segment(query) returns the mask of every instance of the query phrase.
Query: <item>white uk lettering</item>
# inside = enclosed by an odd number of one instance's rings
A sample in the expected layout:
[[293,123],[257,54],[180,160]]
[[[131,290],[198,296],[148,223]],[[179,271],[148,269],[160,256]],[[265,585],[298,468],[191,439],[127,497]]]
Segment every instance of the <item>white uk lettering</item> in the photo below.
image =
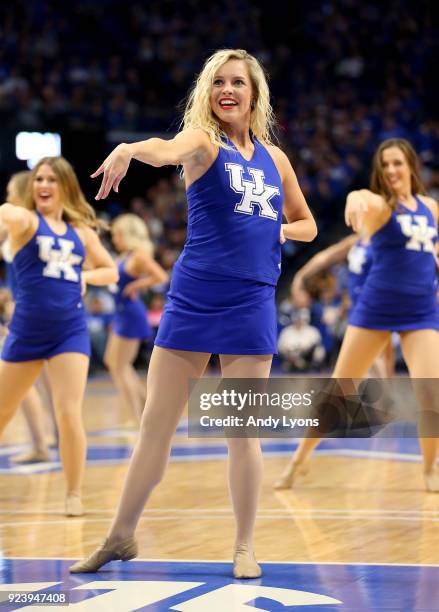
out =
[[348,258],[348,265],[349,271],[353,273],[358,275],[362,274],[364,266],[366,262],[366,249],[361,246],[355,246],[349,251]]
[[[168,598],[194,588],[203,584],[199,582],[143,581],[128,580],[126,581],[97,581],[79,585],[74,590],[93,590],[95,595],[91,608],[89,598],[85,600],[75,603],[70,603],[69,608],[79,612],[83,610],[88,611],[92,608],[94,612],[108,612],[108,610],[134,610],[160,602]],[[102,593],[102,590],[107,590],[113,589],[110,591]]]
[[[180,612],[205,612],[205,610],[233,610],[237,612],[256,609],[252,604],[258,598],[266,598],[283,606],[326,605],[342,604],[342,602],[326,595],[287,588],[273,587],[258,585],[227,584],[200,595],[190,596],[190,591],[206,583],[200,582],[168,581],[140,581],[136,580],[116,581],[101,580],[84,583],[70,588],[72,594],[78,591],[89,591],[90,595],[84,599],[70,602],[68,607],[76,612],[87,611],[91,609],[95,612],[106,612],[110,610],[134,610],[162,602],[171,597],[188,592],[187,599],[173,605],[170,609]],[[0,592],[25,590],[31,592],[47,589],[63,583],[57,582],[17,583],[0,585]],[[31,612],[35,606],[24,606],[21,610]]]
[[403,235],[410,239],[407,241],[405,246],[408,250],[419,251],[434,253],[434,239],[437,235],[437,231],[435,227],[428,225],[428,218],[423,215],[416,215],[412,216],[408,214],[400,214],[395,217],[400,225]]
[[233,610],[233,612],[246,612],[250,610],[262,609],[258,606],[257,608],[251,604],[258,598],[266,598],[284,606],[327,605],[341,604],[342,602],[331,597],[314,593],[290,589],[257,585],[250,585],[230,584],[218,589],[202,595],[189,601],[174,605],[171,609],[181,612],[204,612],[208,610]]
[[47,264],[43,270],[43,276],[58,279],[64,276],[65,280],[73,282],[79,282],[79,275],[75,270],[73,266],[78,265],[82,262],[82,256],[72,253],[75,245],[73,241],[61,238],[57,238],[59,249],[54,248],[55,244],[55,238],[51,236],[37,236],[37,242],[39,249],[39,258]]
[[279,213],[272,206],[270,200],[276,195],[280,195],[279,188],[271,185],[265,184],[265,176],[263,170],[252,168],[248,168],[248,172],[252,177],[253,180],[247,180],[243,179],[243,173],[244,169],[242,165],[233,163],[225,163],[225,169],[229,173],[230,187],[235,193],[242,194],[241,200],[235,206],[235,211],[242,214],[253,215],[255,206],[259,206],[259,216],[273,220],[277,220]]

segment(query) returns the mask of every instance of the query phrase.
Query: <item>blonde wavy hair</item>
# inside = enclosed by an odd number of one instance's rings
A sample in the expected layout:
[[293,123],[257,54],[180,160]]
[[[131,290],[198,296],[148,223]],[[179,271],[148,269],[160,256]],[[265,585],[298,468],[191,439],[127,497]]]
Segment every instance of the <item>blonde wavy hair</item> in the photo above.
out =
[[36,206],[33,196],[33,183],[36,175],[40,167],[46,164],[50,166],[56,176],[60,191],[61,202],[63,209],[63,219],[73,225],[85,225],[95,230],[106,229],[108,225],[103,221],[98,219],[95,210],[87,201],[80,187],[75,171],[69,162],[64,157],[44,157],[37,163],[31,171],[24,201],[24,206],[30,210],[35,210]]
[[392,138],[384,141],[380,144],[374,156],[372,164],[372,171],[370,185],[371,191],[380,195],[383,197],[392,210],[396,209],[398,203],[395,195],[390,189],[385,180],[382,164],[382,155],[385,150],[391,147],[395,147],[401,150],[405,157],[411,173],[411,192],[415,194],[427,194],[421,176],[421,168],[420,161],[415,151],[410,142],[405,139],[399,138]]
[[29,171],[22,171],[12,175],[7,185],[7,201],[12,204],[19,206],[23,206],[26,195],[27,190],[29,183],[31,172]]
[[153,243],[150,238],[148,228],[145,222],[137,215],[130,213],[126,213],[115,218],[111,225],[111,231],[116,230],[121,232],[125,243],[128,250],[131,251],[139,248],[147,252],[148,255],[152,256],[154,251]]
[[222,138],[224,134],[217,119],[212,111],[210,101],[211,91],[216,73],[225,63],[231,60],[239,60],[244,61],[247,67],[252,85],[253,97],[250,120],[250,130],[260,141],[268,145],[273,144],[273,130],[275,126],[275,118],[270,101],[270,95],[266,76],[264,70],[258,60],[246,51],[239,49],[223,49],[216,52],[207,59],[188,96],[182,122],[181,129],[194,128],[201,128],[208,134],[212,144],[225,149],[231,149]]

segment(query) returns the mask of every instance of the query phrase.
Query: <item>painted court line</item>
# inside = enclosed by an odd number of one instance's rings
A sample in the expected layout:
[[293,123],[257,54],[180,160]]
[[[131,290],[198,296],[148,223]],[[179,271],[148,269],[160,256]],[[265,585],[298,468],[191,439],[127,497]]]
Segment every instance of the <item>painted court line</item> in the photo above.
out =
[[[289,515],[275,513],[273,514],[258,514],[257,521],[276,520],[278,521],[308,519],[323,521],[357,521],[361,519],[364,521],[374,522],[378,521],[383,522],[417,523],[421,522],[430,523],[439,523],[439,517],[425,516],[390,515],[380,514],[372,515],[367,513],[355,512],[347,512],[344,514],[337,514],[321,512],[315,513],[311,511],[299,512]],[[0,529],[5,529],[18,527],[22,528],[28,526],[68,524],[85,523],[89,524],[94,523],[107,523],[112,521],[112,517],[102,518],[79,517],[76,519],[71,518],[67,519],[26,521],[6,522],[0,523]],[[159,522],[186,520],[186,516],[180,514],[168,513],[161,516],[147,516],[141,517],[140,521]],[[230,515],[209,513],[204,515],[197,515],[197,520],[219,520],[234,521],[234,515]]]
[[[350,566],[359,567],[363,566],[372,567],[412,567],[419,568],[424,567],[439,568],[439,564],[419,563],[402,563],[380,562],[352,562],[330,561],[312,561],[304,560],[278,561],[258,559],[258,562],[268,565],[284,565],[337,566]],[[231,559],[186,559],[164,558],[135,558],[130,561],[130,564],[138,562],[161,563],[186,563],[190,564],[197,563],[213,564],[222,563],[231,563]],[[76,559],[80,557],[66,557],[68,558],[35,556],[29,557],[1,557],[5,560],[33,561],[36,560],[46,561],[58,561]]]
[[[334,515],[357,514],[368,514],[376,516],[394,515],[439,518],[439,510],[421,510],[413,509],[409,510],[399,509],[387,509],[355,508],[349,509],[327,508],[318,507],[320,508],[263,508],[258,510],[258,516],[269,515],[284,516],[295,516],[298,514],[329,514]],[[232,508],[155,508],[143,510],[142,516],[167,514],[187,516],[198,515],[233,515]],[[27,516],[30,514],[51,514],[62,512],[61,506],[50,509],[32,512],[16,510],[6,511],[1,511],[0,516]],[[108,514],[112,516],[115,510],[108,509],[88,508],[85,517],[94,514]]]

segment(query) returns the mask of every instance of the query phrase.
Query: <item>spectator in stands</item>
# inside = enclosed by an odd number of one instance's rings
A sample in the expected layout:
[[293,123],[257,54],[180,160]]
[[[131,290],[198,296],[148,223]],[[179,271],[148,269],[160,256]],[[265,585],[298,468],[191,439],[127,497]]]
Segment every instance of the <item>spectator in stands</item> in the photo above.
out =
[[278,342],[278,348],[283,370],[288,372],[299,371],[318,370],[323,361],[325,356],[325,350],[323,346],[320,332],[317,328],[309,324],[310,318],[310,314],[308,309],[303,308],[297,311],[293,316],[293,323],[284,328],[280,334]]

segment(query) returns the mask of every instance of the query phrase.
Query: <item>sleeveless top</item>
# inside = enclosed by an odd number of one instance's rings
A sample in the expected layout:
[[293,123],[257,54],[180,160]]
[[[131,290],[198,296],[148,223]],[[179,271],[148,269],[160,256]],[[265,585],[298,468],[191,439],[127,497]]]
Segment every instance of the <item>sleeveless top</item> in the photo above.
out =
[[77,233],[69,223],[64,234],[58,235],[51,229],[41,214],[37,213],[38,217],[38,228],[34,235],[16,254],[12,262],[13,271],[16,279],[16,304],[11,329],[13,329],[14,321],[21,320],[67,321],[80,316],[85,316],[81,294],[81,270],[85,255],[85,248]]
[[217,157],[206,173],[189,186],[187,191],[188,209],[188,226],[186,243],[178,261],[187,267],[202,271],[238,278],[249,279],[275,285],[280,274],[281,260],[280,229],[282,221],[283,190],[280,177],[274,162],[267,149],[253,136],[254,152],[249,162],[242,156],[230,140],[225,139],[232,150],[219,149]]
[[137,279],[126,272],[125,268],[127,257],[123,257],[118,263],[119,280],[117,284],[112,285],[112,292],[115,302],[116,311],[121,311],[128,307],[132,307],[134,303],[138,302],[142,305],[142,309],[146,310],[143,300],[139,297],[134,300],[127,296],[123,295],[123,291],[127,285]]
[[420,296],[430,294],[437,289],[437,280],[436,263],[434,253],[438,234],[433,214],[426,204],[424,204],[418,196],[414,195],[418,208],[413,212],[401,203],[392,213],[387,223],[372,236],[370,241],[373,255],[373,264],[366,281],[368,287],[379,289],[390,290],[400,293]]

